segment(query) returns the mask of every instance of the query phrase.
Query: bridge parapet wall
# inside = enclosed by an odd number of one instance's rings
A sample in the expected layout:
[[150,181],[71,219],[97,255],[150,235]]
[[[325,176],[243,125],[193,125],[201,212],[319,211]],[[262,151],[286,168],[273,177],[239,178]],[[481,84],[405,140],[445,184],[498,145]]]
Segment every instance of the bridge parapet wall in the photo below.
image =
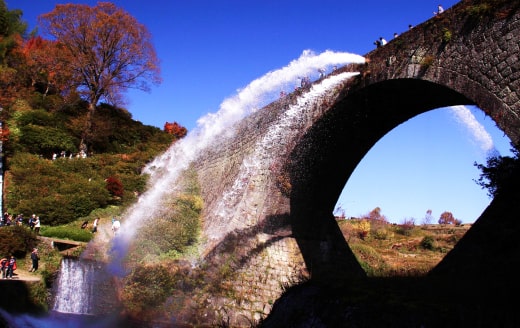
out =
[[485,1],[463,1],[443,13],[415,27],[385,45],[365,55],[368,62],[360,85],[364,87],[368,85],[393,79],[420,79],[442,85],[462,94],[493,118],[498,125],[517,146],[520,140],[520,15],[518,2],[512,1],[502,1],[501,5],[483,12],[477,10],[484,7]]

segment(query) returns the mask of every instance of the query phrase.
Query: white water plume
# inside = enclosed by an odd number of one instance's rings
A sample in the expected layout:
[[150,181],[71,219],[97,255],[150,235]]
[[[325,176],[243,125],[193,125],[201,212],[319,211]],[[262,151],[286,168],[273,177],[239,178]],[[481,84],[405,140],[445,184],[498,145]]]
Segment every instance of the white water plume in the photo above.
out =
[[477,143],[482,151],[487,155],[495,151],[495,148],[493,140],[490,134],[488,133],[483,125],[479,123],[471,111],[465,106],[451,106],[450,109],[453,114],[459,123],[466,127],[471,134],[472,139]]
[[[256,224],[257,214],[251,212],[258,210],[256,205],[248,204],[249,200],[254,203],[257,198],[250,195],[256,192],[264,193],[264,189],[256,190],[255,185],[255,179],[260,179],[276,164],[274,161],[288,151],[293,139],[305,128],[312,113],[331,97],[335,87],[359,73],[342,73],[330,77],[312,86],[310,90],[297,99],[297,102],[286,110],[275,124],[271,125],[265,135],[255,144],[253,153],[247,156],[242,162],[237,176],[232,186],[224,192],[215,214],[217,223],[226,226],[230,230]],[[213,229],[213,235],[208,235],[208,239],[218,239],[226,232],[221,229]]]
[[[233,132],[232,126],[241,119],[261,108],[278,97],[280,91],[293,90],[301,76],[309,77],[314,74],[318,75],[318,70],[330,69],[338,65],[345,65],[351,63],[364,63],[364,58],[359,55],[341,52],[327,51],[317,55],[313,51],[305,50],[300,57],[281,69],[269,72],[238,91],[237,95],[223,100],[217,113],[210,113],[200,118],[197,122],[197,127],[184,138],[176,142],[163,154],[155,159],[145,167],[144,172],[150,175],[150,184],[148,190],[139,197],[139,201],[131,207],[123,217],[121,233],[116,239],[113,250],[115,261],[120,260],[126,253],[126,248],[137,228],[146,221],[153,217],[164,196],[175,192],[175,183],[181,172],[212,142],[217,139],[221,140],[225,134]],[[124,274],[123,268],[115,263],[112,263],[117,267],[112,268],[113,272]]]

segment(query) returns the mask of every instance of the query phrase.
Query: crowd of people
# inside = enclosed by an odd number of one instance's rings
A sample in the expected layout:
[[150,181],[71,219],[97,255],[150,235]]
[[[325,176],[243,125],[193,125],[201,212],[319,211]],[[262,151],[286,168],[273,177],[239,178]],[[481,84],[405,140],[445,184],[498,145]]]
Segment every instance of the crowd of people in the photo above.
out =
[[[121,226],[120,219],[116,218],[117,217],[112,217],[112,223],[111,230],[113,231],[114,235],[117,235]],[[98,217],[93,221],[91,231],[93,233],[97,233],[98,229],[100,218]],[[88,229],[89,222],[88,221],[84,221],[81,226],[81,229]]]
[[[37,234],[38,234],[41,226],[40,219],[36,214],[32,214],[27,220],[23,214],[13,215],[15,214],[10,214],[6,211],[0,218],[0,227],[13,226],[27,226]],[[1,279],[13,279],[14,272],[17,268],[16,258],[12,255],[5,257],[0,259]],[[38,269],[39,258],[38,249],[35,247],[31,253],[32,268],[28,272],[36,272]]]
[[2,277],[2,279],[12,279],[13,277],[14,272],[17,268],[16,258],[15,257],[11,255],[10,257],[6,258],[2,258],[0,261],[0,265]]
[[[385,38],[381,37],[372,43],[378,48],[387,44],[387,40]],[[437,7],[437,11],[434,11],[433,14],[434,16],[442,14],[444,11],[444,9],[442,5],[440,3]],[[399,34],[395,32],[393,35],[394,38],[396,38],[400,35]],[[409,30],[413,28],[413,25],[409,24],[408,27]]]
[[19,215],[11,214],[5,212],[1,218],[0,216],[0,226],[28,226],[32,230],[34,230],[38,235],[40,230],[41,225],[40,218],[33,213],[27,220],[22,213],[18,214]]
[[[16,258],[12,255],[8,256],[1,259],[0,260],[1,279],[13,279],[14,271],[17,270],[17,263]],[[38,270],[40,257],[37,248],[33,248],[30,256],[32,264],[31,268],[28,272],[35,272]]]

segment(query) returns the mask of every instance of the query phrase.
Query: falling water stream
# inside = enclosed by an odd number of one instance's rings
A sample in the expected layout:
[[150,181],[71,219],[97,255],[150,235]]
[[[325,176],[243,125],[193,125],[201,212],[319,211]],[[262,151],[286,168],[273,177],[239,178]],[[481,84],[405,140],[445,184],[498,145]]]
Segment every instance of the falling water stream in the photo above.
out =
[[[179,175],[217,136],[222,137],[233,133],[233,124],[278,98],[281,91],[289,93],[297,87],[302,77],[309,77],[313,80],[317,79],[320,70],[331,72],[334,66],[352,63],[364,63],[364,58],[355,54],[327,51],[317,55],[307,49],[300,57],[281,69],[269,72],[239,91],[236,96],[224,100],[216,113],[208,114],[198,120],[198,126],[184,138],[174,144],[163,154],[152,161],[144,170],[150,177],[150,184],[147,192],[140,196],[140,201],[133,205],[125,214],[125,227],[112,243],[112,253],[113,261],[106,267],[93,261],[66,259],[62,261],[59,277],[56,281],[54,300],[51,314],[44,318],[36,318],[26,315],[13,316],[0,310],[0,315],[13,327],[115,327],[116,317],[102,314],[110,305],[105,304],[101,294],[105,294],[100,286],[104,285],[110,288],[111,276],[122,276],[126,274],[126,270],[121,264],[136,228],[154,216],[154,204],[159,204],[161,199],[171,191]],[[280,119],[257,144],[255,152],[243,161],[238,177],[233,185],[223,196],[216,214],[223,219],[229,217],[230,210],[237,202],[237,197],[243,197],[245,185],[249,179],[253,179],[256,172],[267,169],[271,164],[273,154],[287,151],[283,141],[289,134],[299,130],[301,122],[300,117],[308,114],[310,103],[316,103],[338,84],[352,76],[352,73],[342,73],[326,78],[302,95],[295,105],[290,106]],[[92,322],[91,317],[97,318]]]
[[93,300],[96,274],[96,263],[93,261],[82,261],[78,259],[64,258],[62,261],[59,275],[56,281],[56,287],[53,311],[64,313],[87,314],[91,314],[95,311],[93,308],[94,304]]

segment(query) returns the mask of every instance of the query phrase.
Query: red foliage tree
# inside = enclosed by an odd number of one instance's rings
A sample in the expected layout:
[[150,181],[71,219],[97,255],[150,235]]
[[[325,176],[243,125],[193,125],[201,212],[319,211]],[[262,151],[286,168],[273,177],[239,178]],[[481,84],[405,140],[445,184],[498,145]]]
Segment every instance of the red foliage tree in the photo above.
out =
[[121,182],[117,177],[111,176],[105,180],[106,182],[106,187],[110,194],[114,196],[121,197],[123,196],[124,190],[123,186]]
[[167,122],[166,122],[164,126],[164,131],[175,136],[177,138],[175,139],[180,139],[187,135],[187,129],[176,122],[171,123]]
[[26,62],[27,68],[27,74],[31,81],[31,85],[34,86],[38,83],[44,86],[44,90],[42,90],[44,96],[48,94],[51,88],[55,89],[59,92],[65,89],[72,76],[71,72],[67,70],[65,64],[67,60],[65,57],[66,53],[63,49],[63,45],[55,41],[48,41],[38,36],[31,38],[25,42],[21,50]]
[[63,46],[62,50],[66,59],[63,63],[66,70],[72,74],[68,84],[81,96],[88,102],[88,114],[80,145],[81,150],[87,150],[87,140],[91,132],[93,115],[97,105],[102,99],[114,105],[120,98],[122,92],[130,88],[149,91],[149,83],[157,84],[161,82],[159,65],[159,61],[152,43],[149,31],[133,17],[128,13],[109,2],[99,2],[96,6],[92,7],[82,4],[57,4],[52,12],[39,16],[39,21],[41,29]]
[[363,216],[362,217],[362,218],[374,221],[388,222],[387,217],[381,214],[381,209],[380,207],[376,207],[371,211]]
[[444,211],[440,216],[438,223],[441,224],[455,224],[458,222],[450,211]]

